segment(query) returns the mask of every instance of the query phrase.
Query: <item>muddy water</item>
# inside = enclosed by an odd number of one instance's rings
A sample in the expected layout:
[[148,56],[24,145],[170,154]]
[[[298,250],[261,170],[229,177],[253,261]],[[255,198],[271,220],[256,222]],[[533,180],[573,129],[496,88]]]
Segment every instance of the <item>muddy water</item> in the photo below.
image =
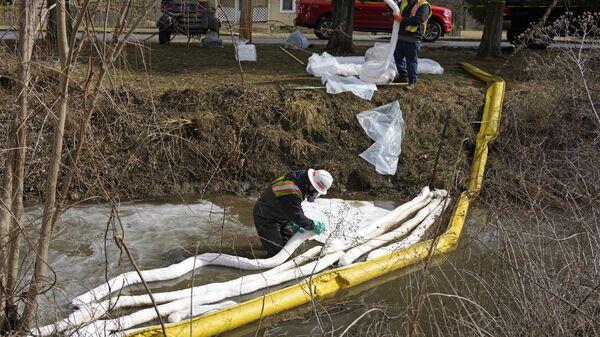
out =
[[[102,283],[106,276],[112,277],[120,273],[132,270],[131,264],[115,245],[111,239],[114,234],[124,235],[125,242],[142,270],[165,266],[182,260],[197,253],[220,251],[226,253],[262,257],[263,253],[255,233],[251,214],[254,200],[221,195],[202,200],[192,197],[185,200],[163,200],[159,202],[133,202],[119,205],[118,218],[110,218],[110,207],[101,205],[80,206],[69,210],[62,217],[56,229],[50,252],[49,262],[57,276],[56,287],[43,296],[38,320],[39,324],[47,324],[72,311],[69,305],[70,299]],[[368,307],[378,306],[394,308],[400,312],[409,305],[409,299],[416,289],[415,273],[400,271],[344,292],[334,299],[326,299],[320,309],[320,316],[326,317],[330,322],[322,322],[324,329],[343,326],[354,320]],[[228,333],[232,336],[243,335],[254,335],[257,329],[262,333],[291,336],[320,334],[321,328],[313,318],[313,308],[305,306],[283,315],[302,317],[278,322],[282,316],[262,325],[253,324]],[[484,249],[467,238],[477,236],[484,241],[494,239],[490,233],[469,233],[469,229],[476,226],[466,226],[467,239],[462,239],[463,247],[438,266],[433,268],[434,279],[441,280],[452,276],[452,271],[458,268],[480,267],[485,258]],[[229,268],[208,266],[194,275],[194,285],[228,280],[250,273]],[[191,284],[191,274],[178,279],[153,284],[153,290],[162,291],[185,288]],[[393,209],[397,203],[393,201],[373,201],[376,206],[386,209]],[[30,220],[38,219],[42,209],[33,206],[26,214]],[[481,222],[485,220],[477,210],[470,221]],[[124,293],[143,293],[142,288],[125,289]],[[400,319],[395,329],[401,329],[405,320]],[[257,294],[251,294],[235,300],[240,301]],[[434,283],[428,289],[433,289],[443,283]]]

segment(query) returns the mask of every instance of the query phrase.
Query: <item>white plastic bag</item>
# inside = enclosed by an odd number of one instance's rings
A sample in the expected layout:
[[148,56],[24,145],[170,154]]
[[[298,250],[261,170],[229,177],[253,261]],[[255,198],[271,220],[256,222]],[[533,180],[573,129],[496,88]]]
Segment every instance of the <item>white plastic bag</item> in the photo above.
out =
[[404,122],[398,100],[386,105],[375,108],[375,109],[362,112],[357,115],[358,121],[369,137],[376,142],[359,156],[375,166],[377,172],[386,175],[394,175],[396,171],[398,159],[401,152],[401,147],[404,131]]
[[312,75],[317,77],[321,77],[326,74],[338,75],[339,71],[339,64],[336,58],[325,52],[320,55],[315,53],[309,58],[307,68],[307,72]]
[[335,94],[343,92],[349,91],[358,96],[366,100],[370,100],[377,89],[376,85],[362,81],[354,76],[345,77],[341,77],[336,75],[329,74],[325,74],[320,80],[326,85],[326,89],[327,93]]
[[442,66],[437,62],[431,59],[419,58],[418,61],[417,73],[420,74],[443,74],[444,70]]
[[223,42],[220,38],[218,33],[214,31],[210,31],[206,33],[206,35],[202,38],[201,43],[201,47],[204,48],[223,48]]
[[294,31],[294,32],[290,34],[286,42],[287,42],[286,48],[287,47],[289,47],[293,49],[305,49],[309,47],[309,42],[307,38],[300,32],[298,31]]
[[237,51],[236,56],[239,61],[254,61],[254,63],[257,59],[255,45],[251,44],[247,44],[245,40],[239,40],[236,45],[236,49]]
[[362,66],[361,64],[351,63],[345,63],[343,64],[339,64],[338,69],[338,73],[334,75],[347,76],[359,76]]

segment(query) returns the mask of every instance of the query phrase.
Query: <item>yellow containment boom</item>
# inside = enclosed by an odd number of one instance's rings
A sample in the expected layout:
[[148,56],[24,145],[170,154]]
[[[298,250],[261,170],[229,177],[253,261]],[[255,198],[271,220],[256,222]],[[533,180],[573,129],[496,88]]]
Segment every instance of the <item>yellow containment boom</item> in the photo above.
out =
[[[355,286],[423,260],[428,256],[432,244],[436,245],[433,255],[451,252],[457,247],[467,215],[470,202],[480,191],[487,159],[488,143],[498,135],[505,85],[504,79],[489,74],[469,64],[462,63],[463,68],[476,77],[490,84],[486,94],[486,101],[476,142],[476,148],[471,169],[471,175],[468,190],[462,193],[456,205],[447,230],[436,241],[428,240],[393,252],[370,261],[363,262],[322,272],[303,282],[227,308],[177,323],[164,325],[168,336],[187,337],[198,337],[211,336],[226,331],[231,330],[260,319],[295,307],[309,302],[315,298],[329,297],[343,289]],[[161,326],[154,326],[129,334],[128,337],[164,336]]]

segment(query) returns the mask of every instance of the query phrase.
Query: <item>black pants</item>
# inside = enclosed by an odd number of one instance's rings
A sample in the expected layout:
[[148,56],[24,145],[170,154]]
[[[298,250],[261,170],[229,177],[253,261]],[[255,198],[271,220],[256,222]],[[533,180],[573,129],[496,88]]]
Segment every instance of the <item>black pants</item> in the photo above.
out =
[[267,252],[269,257],[276,255],[285,245],[289,239],[293,236],[294,233],[289,225],[287,224],[268,219],[260,215],[260,212],[257,212],[257,207],[254,208],[254,223],[262,245]]

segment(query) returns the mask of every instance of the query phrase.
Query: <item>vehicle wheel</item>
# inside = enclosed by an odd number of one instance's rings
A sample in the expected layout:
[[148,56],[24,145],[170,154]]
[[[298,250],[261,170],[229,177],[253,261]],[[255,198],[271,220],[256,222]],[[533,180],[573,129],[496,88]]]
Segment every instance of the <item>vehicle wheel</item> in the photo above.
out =
[[442,35],[442,28],[441,24],[436,21],[431,20],[429,20],[427,26],[423,39],[424,42],[433,42],[440,38]]
[[164,30],[159,31],[159,44],[163,45],[169,43],[171,39],[171,33],[163,29]]
[[324,17],[319,20],[316,27],[314,31],[315,35],[320,39],[324,39],[327,40],[331,37],[331,33],[333,26],[333,22],[332,18],[326,17]]

